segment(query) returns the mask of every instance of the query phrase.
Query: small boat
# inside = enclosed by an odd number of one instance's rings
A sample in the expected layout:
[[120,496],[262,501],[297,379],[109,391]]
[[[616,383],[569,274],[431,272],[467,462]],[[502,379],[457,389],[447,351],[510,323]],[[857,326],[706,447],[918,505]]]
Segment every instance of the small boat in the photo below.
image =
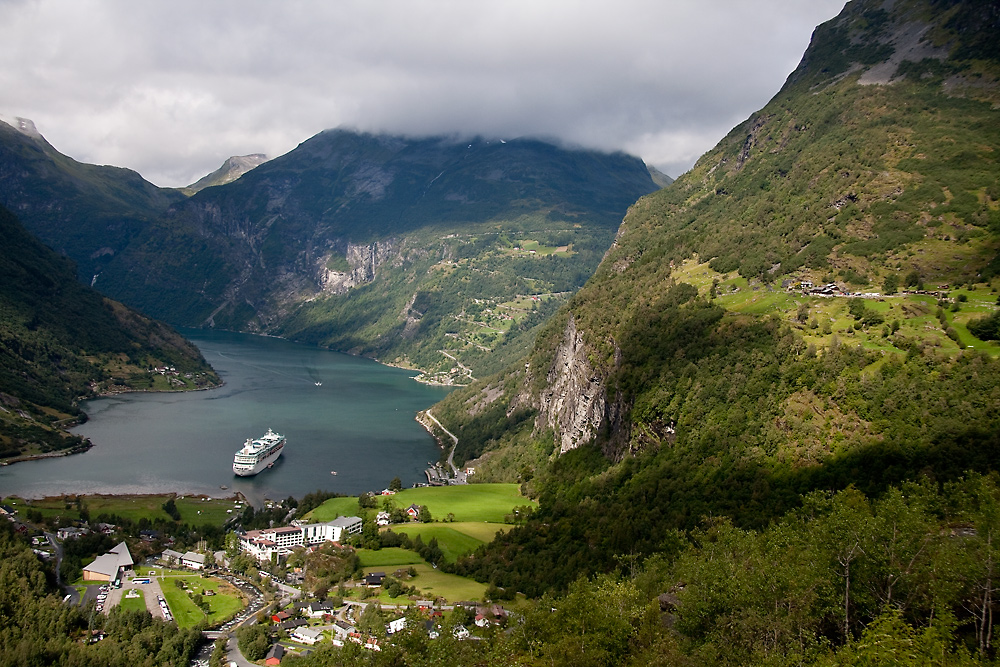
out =
[[337,471],[331,471],[330,474],[335,476],[337,475]]
[[314,382],[315,386],[322,386],[322,382]]
[[228,486],[224,485],[220,485],[220,489],[223,490],[227,490],[228,488]]

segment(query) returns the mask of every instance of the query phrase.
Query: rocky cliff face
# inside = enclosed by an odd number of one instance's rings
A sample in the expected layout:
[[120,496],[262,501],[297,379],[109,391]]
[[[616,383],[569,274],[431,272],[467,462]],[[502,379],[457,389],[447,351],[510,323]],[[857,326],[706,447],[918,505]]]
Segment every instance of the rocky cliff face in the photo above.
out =
[[397,251],[395,241],[391,239],[384,241],[363,245],[347,243],[346,260],[352,269],[348,271],[337,271],[326,268],[325,264],[330,258],[329,254],[320,268],[319,281],[322,287],[322,291],[329,294],[344,294],[354,287],[372,282],[375,278],[377,268],[392,258]]
[[588,359],[588,351],[581,332],[577,330],[575,320],[571,317],[564,331],[562,342],[557,349],[546,379],[546,387],[539,399],[536,428],[550,427],[554,430],[561,454],[592,440],[606,420],[607,392],[602,379]]

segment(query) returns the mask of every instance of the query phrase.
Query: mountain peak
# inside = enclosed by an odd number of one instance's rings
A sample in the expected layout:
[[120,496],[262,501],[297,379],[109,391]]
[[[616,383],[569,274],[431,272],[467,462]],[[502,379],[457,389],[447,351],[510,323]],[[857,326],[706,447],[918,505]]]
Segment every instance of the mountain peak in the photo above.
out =
[[29,119],[21,117],[13,116],[0,115],[0,121],[4,122],[19,132],[29,137],[41,140],[42,136],[37,129],[33,121]]
[[268,160],[267,155],[259,153],[240,156],[232,156],[227,159],[220,168],[185,188],[190,195],[208,187],[225,184],[234,181],[240,177]]
[[894,83],[916,68],[961,77],[970,75],[976,78],[977,87],[997,88],[997,76],[1000,63],[1000,44],[988,36],[1000,29],[1000,2],[976,0],[853,0],[840,15],[816,28],[809,46],[796,70],[789,77],[785,88],[803,83],[811,87],[832,83],[859,72],[858,83],[865,85]]

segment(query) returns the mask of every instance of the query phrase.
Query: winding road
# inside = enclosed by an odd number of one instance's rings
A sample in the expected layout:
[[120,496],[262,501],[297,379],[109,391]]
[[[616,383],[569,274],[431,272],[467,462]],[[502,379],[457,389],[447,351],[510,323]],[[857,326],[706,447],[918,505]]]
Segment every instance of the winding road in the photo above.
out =
[[447,462],[451,469],[453,474],[458,478],[458,471],[453,462],[453,458],[458,442],[458,438],[441,424],[433,415],[429,409],[426,413],[429,419],[430,419],[445,433],[453,440],[453,446],[447,459]]

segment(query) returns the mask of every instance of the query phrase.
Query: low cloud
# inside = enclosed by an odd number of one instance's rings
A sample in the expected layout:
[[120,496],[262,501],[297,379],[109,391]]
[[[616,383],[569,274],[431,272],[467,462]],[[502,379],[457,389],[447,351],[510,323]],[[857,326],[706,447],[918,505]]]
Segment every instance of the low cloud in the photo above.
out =
[[265,2],[261,1],[171,2],[0,0],[0,114],[29,117],[56,148],[81,161],[130,167],[158,185],[186,185],[218,167],[230,155],[260,152],[278,156],[323,129],[340,126],[405,134],[479,134],[498,137],[543,136],[597,149],[630,151],[676,177],[735,124],[768,101],[800,59],[815,25],[838,14],[843,0],[731,0],[505,1]]

